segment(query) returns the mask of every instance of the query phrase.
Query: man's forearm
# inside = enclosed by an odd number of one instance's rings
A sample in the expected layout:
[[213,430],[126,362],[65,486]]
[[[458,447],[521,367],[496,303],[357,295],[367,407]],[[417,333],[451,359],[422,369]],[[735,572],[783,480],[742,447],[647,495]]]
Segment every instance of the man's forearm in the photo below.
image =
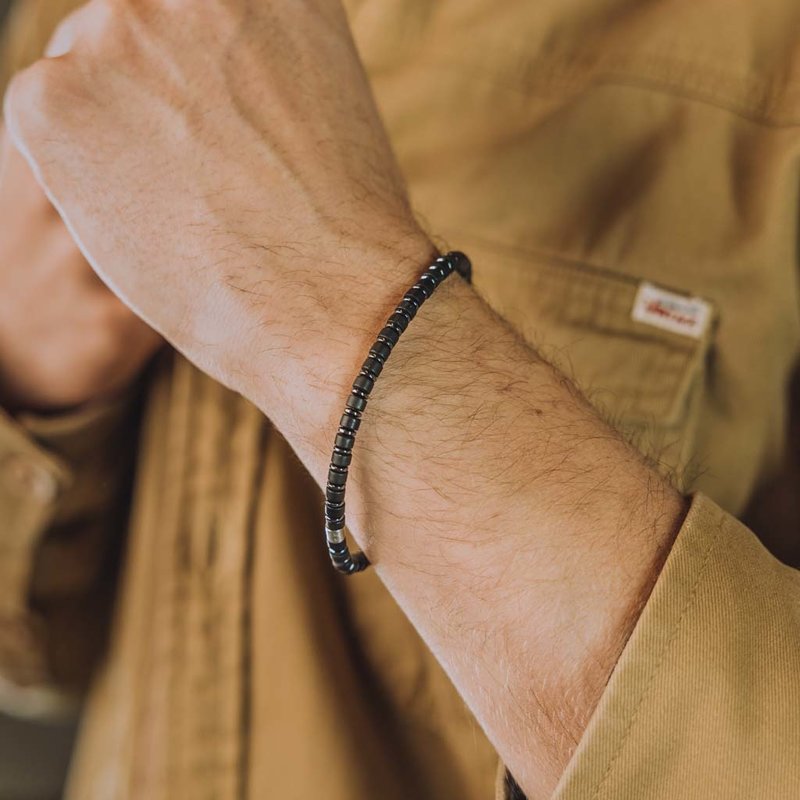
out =
[[[361,427],[348,483],[349,529],[368,552],[384,582],[432,648],[528,795],[542,798],[551,792],[580,736],[656,578],[684,512],[684,500],[592,410],[567,379],[542,360],[458,278],[451,278],[421,310],[394,352],[376,386]],[[352,366],[332,360],[329,383],[302,387],[291,401],[301,430],[288,436],[319,482],[325,481],[330,445]],[[329,425],[303,424],[304,409],[331,408]],[[338,391],[339,403],[332,407],[330,397]]]
[[[46,59],[15,78],[4,104],[9,129],[91,263],[118,295],[196,365],[259,404],[285,435],[320,482],[324,480],[334,432],[349,385],[378,330],[431,251],[412,215],[402,181],[339,0],[298,3],[171,0],[94,0],[59,28]],[[451,279],[419,313],[381,376],[359,435],[348,493],[351,527],[395,596],[441,660],[526,791],[537,797],[553,786],[594,705],[657,573],[682,514],[682,500],[586,406],[564,378],[540,360],[466,287]]]

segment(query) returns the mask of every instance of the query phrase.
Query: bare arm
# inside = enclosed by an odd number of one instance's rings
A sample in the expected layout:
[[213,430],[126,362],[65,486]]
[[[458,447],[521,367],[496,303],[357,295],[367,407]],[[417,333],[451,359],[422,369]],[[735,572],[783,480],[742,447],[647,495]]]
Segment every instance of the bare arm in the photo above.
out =
[[[380,575],[441,662],[519,782],[531,798],[549,796],[578,741],[656,577],[684,513],[683,500],[601,421],[566,378],[540,359],[457,277],[439,289],[407,330],[380,379],[362,424],[348,483],[349,527],[376,563]],[[337,379],[353,373],[353,364],[331,360],[331,385],[296,386],[292,407],[299,426],[289,436],[319,482],[325,481],[331,436],[346,391]],[[303,407],[332,409],[326,426],[301,418]],[[367,332],[340,327],[334,330],[344,340]]]
[[[326,475],[333,435],[349,385],[380,326],[431,255],[432,245],[415,222],[339,4],[333,0],[293,3],[96,1],[64,25],[51,51],[60,57],[40,63],[15,83],[7,103],[11,128],[93,266],[120,296],[197,365],[257,403],[281,430],[320,483]],[[382,578],[440,659],[524,789],[534,798],[552,790],[638,615],[683,514],[683,500],[591,411],[564,377],[542,362],[468,287],[451,278],[417,316],[385,369],[366,415],[349,481],[348,504],[352,531],[374,560]]]

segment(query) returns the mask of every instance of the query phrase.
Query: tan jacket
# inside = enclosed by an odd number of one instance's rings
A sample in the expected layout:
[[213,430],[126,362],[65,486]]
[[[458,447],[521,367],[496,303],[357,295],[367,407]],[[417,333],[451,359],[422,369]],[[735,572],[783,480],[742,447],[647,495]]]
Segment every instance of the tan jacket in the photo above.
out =
[[[737,518],[749,508],[763,538],[786,559],[800,563],[800,523],[789,514],[800,487],[789,458],[789,379],[799,350],[798,215],[800,148],[800,5],[791,0],[351,0],[353,27],[419,213],[434,233],[473,256],[476,289],[538,349],[574,376],[602,412],[695,499],[669,560],[555,795],[560,800],[772,799],[800,797],[800,573],[778,562]],[[74,800],[287,798],[294,800],[487,800],[492,794],[498,759],[431,655],[373,574],[342,580],[329,569],[321,539],[321,495],[279,435],[255,409],[169,353],[148,376],[130,515],[120,524],[127,487],[124,430],[131,430],[131,403],[56,420],[8,419],[0,427],[0,696],[27,709],[53,707],[52,684],[78,685],[98,615],[103,554],[127,532],[110,643],[91,685],[69,796]],[[17,66],[37,55],[53,23],[73,1],[26,0],[15,18],[5,53],[6,66]],[[676,319],[671,297],[657,288],[649,303],[639,292],[643,280],[704,299],[677,306],[683,317],[667,331],[658,316]]]

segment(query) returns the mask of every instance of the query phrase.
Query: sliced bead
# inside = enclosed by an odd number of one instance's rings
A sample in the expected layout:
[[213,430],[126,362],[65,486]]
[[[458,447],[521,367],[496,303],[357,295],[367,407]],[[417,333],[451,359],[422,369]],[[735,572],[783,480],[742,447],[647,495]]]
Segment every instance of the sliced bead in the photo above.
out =
[[444,258],[438,259],[433,268],[434,268],[442,281],[451,274],[453,270],[452,264]]
[[412,290],[409,290],[403,297],[399,306],[407,308],[412,313],[412,317],[417,312],[422,302],[418,295],[412,294]]
[[369,355],[380,360],[385,363],[391,353],[392,347],[383,341],[376,341],[370,350]]
[[413,319],[413,315],[412,311],[401,303],[395,310],[394,315],[402,315],[408,323]]
[[345,487],[348,475],[346,468],[342,469],[331,466],[328,473],[328,483],[332,486],[338,486]]
[[367,399],[352,393],[346,401],[346,408],[361,412],[367,407]]
[[336,466],[345,467],[349,466],[352,460],[352,450],[344,450],[340,452],[336,451],[334,452],[331,459],[331,464]]
[[436,273],[429,271],[427,271],[421,275],[419,279],[419,284],[422,285],[431,292],[436,289],[441,281],[440,276]]
[[399,340],[400,336],[400,332],[396,330],[392,327],[388,325],[382,329],[378,335],[378,339],[389,344],[392,348]]
[[334,444],[336,448],[347,449],[352,449],[355,443],[355,436],[348,433],[337,433]]
[[367,394],[371,392],[374,386],[375,381],[368,376],[361,374],[355,380],[352,387],[359,389]]
[[335,504],[344,502],[345,494],[345,488],[341,486],[334,486],[328,485],[326,488],[326,501],[330,503]]
[[359,429],[361,422],[360,417],[350,412],[351,413],[345,412],[340,420],[340,427],[346,430],[355,432]]
[[375,379],[379,376],[383,368],[383,364],[379,359],[369,356],[364,362],[361,369],[366,372]]
[[330,526],[331,523],[336,523],[345,519],[345,508],[343,504],[341,507],[333,508],[327,507],[325,510],[325,516],[326,524]]
[[409,324],[409,320],[406,315],[395,312],[389,319],[387,323],[396,329],[401,333],[405,331]]
[[418,285],[416,285],[406,294],[405,298],[416,301],[418,306],[421,306],[427,298],[428,296],[423,289],[423,288]]

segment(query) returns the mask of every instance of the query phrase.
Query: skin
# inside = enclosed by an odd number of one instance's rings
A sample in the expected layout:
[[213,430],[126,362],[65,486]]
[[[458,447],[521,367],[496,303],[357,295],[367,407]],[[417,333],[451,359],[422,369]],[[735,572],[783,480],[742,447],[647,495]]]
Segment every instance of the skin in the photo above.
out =
[[[251,4],[240,0],[95,0],[61,27],[48,58],[16,78],[5,101],[12,133],[94,268],[124,301],[199,367],[255,402],[283,433],[318,482],[324,483],[334,433],[349,386],[379,328],[434,252],[431,242],[415,220],[338,0]],[[551,795],[647,598],[685,512],[685,501],[599,419],[566,378],[545,362],[455,276],[419,312],[382,375],[365,416],[348,485],[349,528],[396,599],[430,645],[530,799]]]
[[51,411],[86,405],[119,392],[132,381],[160,345],[161,339],[102,284],[83,256],[31,172],[29,165],[0,129],[0,273],[0,404],[8,410]]

